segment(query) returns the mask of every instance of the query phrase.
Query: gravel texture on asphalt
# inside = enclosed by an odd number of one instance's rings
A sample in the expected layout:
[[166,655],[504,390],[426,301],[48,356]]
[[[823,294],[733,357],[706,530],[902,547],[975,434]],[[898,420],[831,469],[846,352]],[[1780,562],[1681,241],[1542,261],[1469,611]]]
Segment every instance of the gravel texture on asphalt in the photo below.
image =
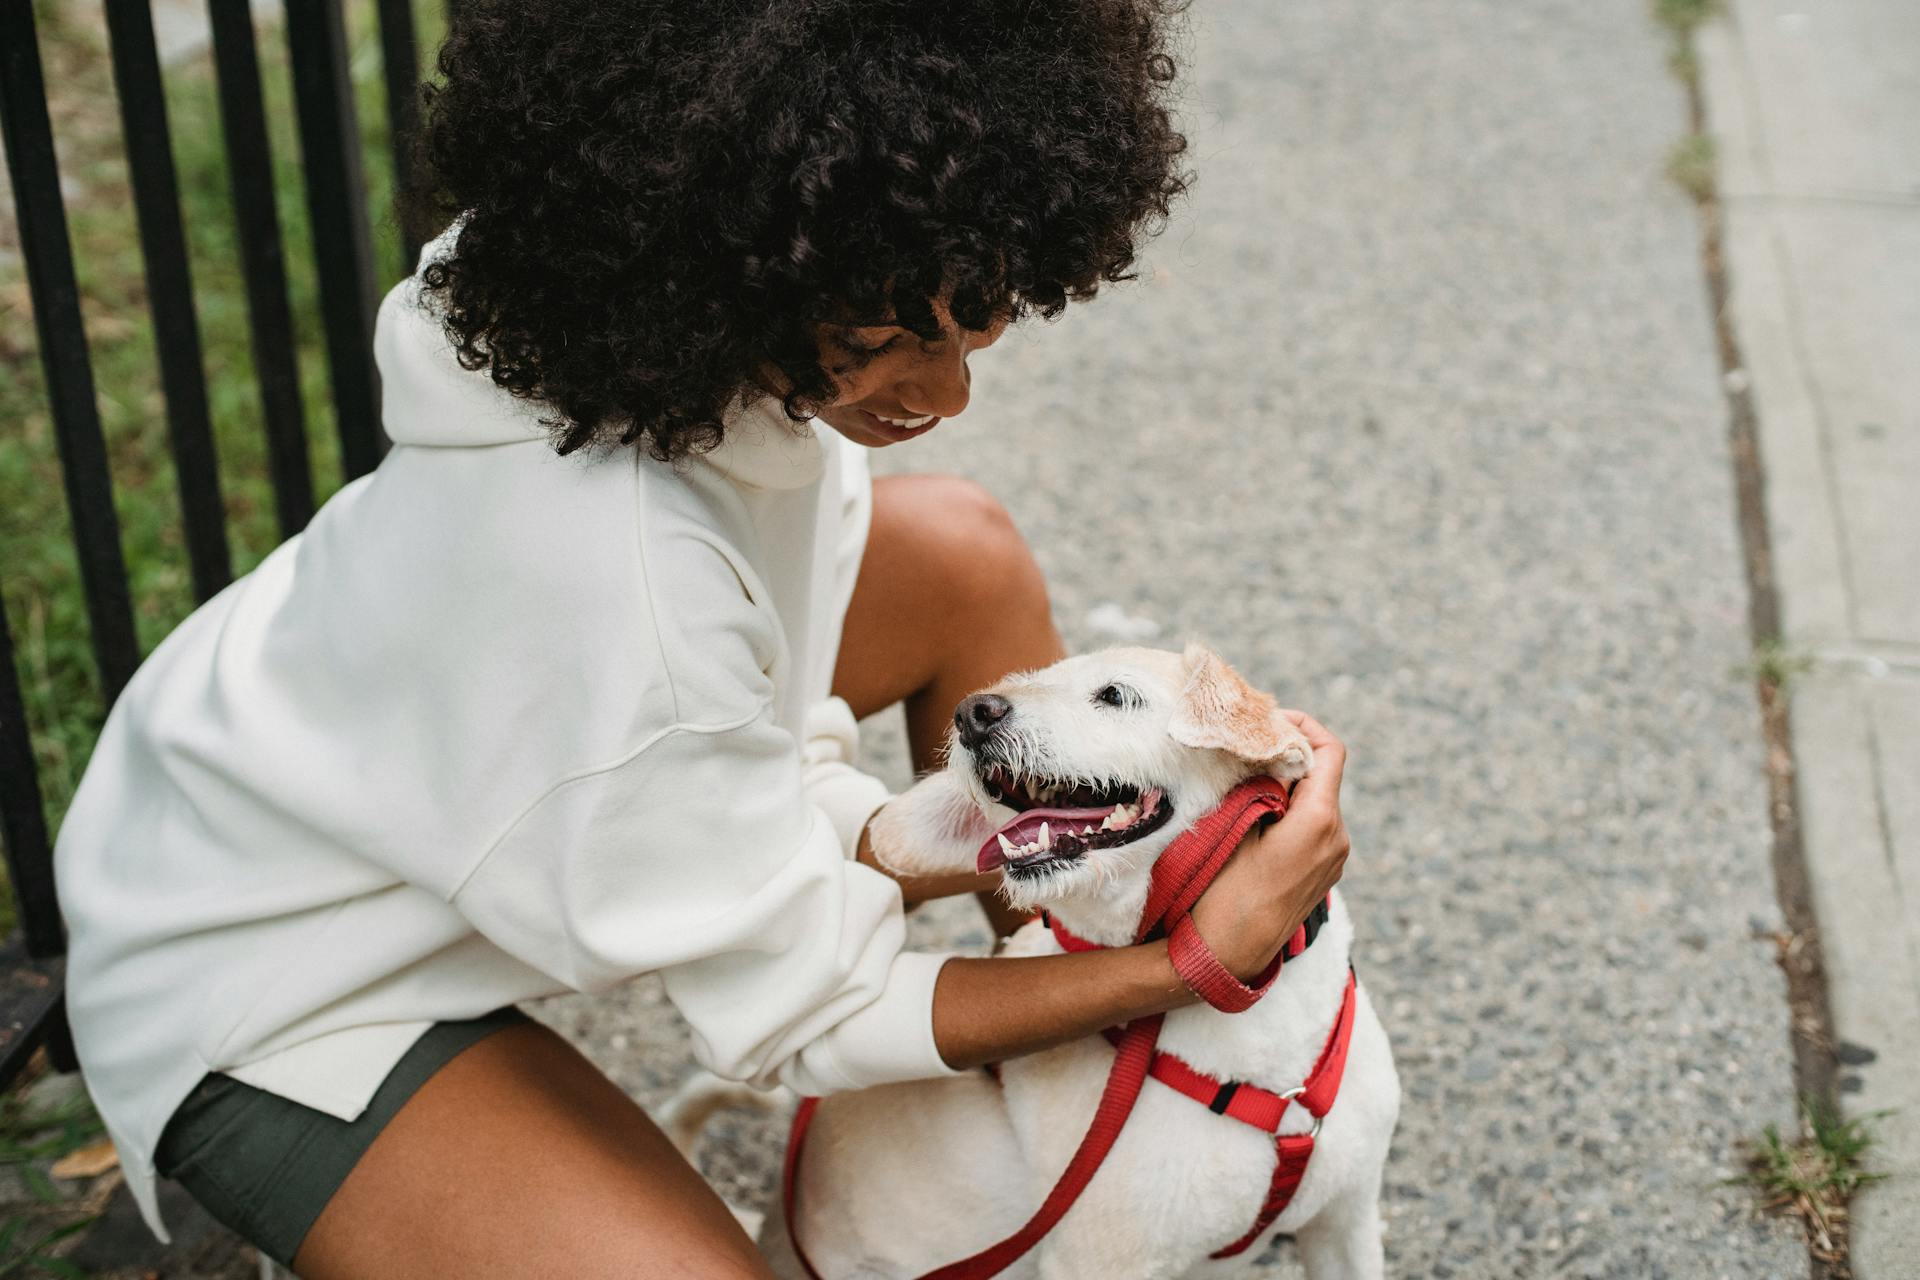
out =
[[[876,458],[878,471],[945,470],[976,477],[1008,505],[1048,570],[1063,631],[1076,650],[1124,640],[1209,640],[1256,681],[1334,725],[1353,749],[1345,802],[1356,845],[1346,886],[1359,931],[1356,959],[1393,1037],[1406,1096],[1385,1192],[1390,1272],[1403,1277],[1799,1277],[1808,1267],[1795,1231],[1728,1186],[1741,1140],[1792,1117],[1784,990],[1763,936],[1780,927],[1769,876],[1769,836],[1725,431],[1691,207],[1661,174],[1686,118],[1660,34],[1639,4],[1462,0],[1372,8],[1326,0],[1210,0],[1194,14],[1183,73],[1197,189],[1141,263],[1141,279],[976,357],[975,406],[921,442]],[[684,1029],[651,979],[612,993],[537,1006],[643,1104],[658,1105],[693,1068]],[[701,1167],[736,1205],[766,1207],[773,1192],[785,1127],[775,1115],[727,1114],[710,1126]],[[173,1217],[198,1234],[169,1253],[169,1276],[250,1277],[248,1254],[181,1206]],[[919,944],[985,949],[986,931],[971,903],[943,903],[916,915]],[[865,750],[876,773],[907,782],[898,716],[871,721]],[[153,1245],[120,1203],[121,1243],[88,1241],[101,1275]],[[1266,1260],[1278,1275],[1298,1272],[1285,1245]]]
[[[951,470],[979,479],[1008,505],[1048,570],[1062,628],[1076,650],[1153,632],[1167,645],[1201,636],[1286,703],[1312,709],[1351,744],[1346,806],[1356,843],[1346,882],[1360,935],[1355,958],[1394,1039],[1406,1094],[1385,1200],[1391,1272],[1404,1276],[1788,1277],[1808,1272],[1794,1228],[1757,1215],[1733,1175],[1740,1141],[1793,1112],[1783,985],[1763,935],[1776,927],[1763,773],[1726,436],[1692,208],[1662,173],[1686,120],[1661,33],[1640,4],[1471,0],[1388,6],[1211,0],[1193,14],[1184,72],[1196,189],[1141,265],[1141,279],[974,357],[975,405],[926,439],[876,458],[880,471]],[[556,1002],[543,1010],[644,1102],[657,1102],[690,1070],[683,1033],[651,982],[615,996]],[[766,1202],[782,1141],[776,1118],[729,1115],[711,1129],[703,1167],[737,1203]],[[970,904],[922,913],[924,942],[986,941]],[[898,726],[883,721],[868,748],[879,770],[901,777]]]

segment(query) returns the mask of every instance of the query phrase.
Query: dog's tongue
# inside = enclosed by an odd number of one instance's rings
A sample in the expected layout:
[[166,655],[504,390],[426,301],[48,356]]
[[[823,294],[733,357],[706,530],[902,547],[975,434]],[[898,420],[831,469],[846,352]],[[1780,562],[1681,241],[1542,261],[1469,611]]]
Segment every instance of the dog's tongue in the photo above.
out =
[[[1041,825],[1047,825],[1051,837],[1069,833],[1102,832],[1117,806],[1107,805],[1088,808],[1053,808],[1037,807],[1019,812],[983,842],[978,854],[977,869],[983,874],[1003,866],[1010,860],[1006,846],[1012,845],[1015,857],[1040,855],[1045,850],[1025,848],[1041,840]],[[1148,792],[1137,806],[1133,819],[1112,830],[1123,830],[1151,814],[1162,795],[1157,789]]]

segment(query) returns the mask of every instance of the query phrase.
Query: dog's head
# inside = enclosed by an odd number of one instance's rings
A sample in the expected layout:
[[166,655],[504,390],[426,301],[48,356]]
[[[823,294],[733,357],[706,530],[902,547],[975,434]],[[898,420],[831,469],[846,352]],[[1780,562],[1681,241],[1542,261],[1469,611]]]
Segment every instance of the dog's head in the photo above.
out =
[[1135,648],[1115,649],[1067,659],[1042,670],[1017,675],[962,701],[955,715],[947,765],[880,812],[872,829],[876,856],[894,870],[915,874],[1002,870],[1005,896],[1019,908],[1077,906],[1138,914],[1156,857],[1183,831],[1250,774],[1265,772],[1287,781],[1306,775],[1312,755],[1304,735],[1214,652],[1191,644],[1183,654]]

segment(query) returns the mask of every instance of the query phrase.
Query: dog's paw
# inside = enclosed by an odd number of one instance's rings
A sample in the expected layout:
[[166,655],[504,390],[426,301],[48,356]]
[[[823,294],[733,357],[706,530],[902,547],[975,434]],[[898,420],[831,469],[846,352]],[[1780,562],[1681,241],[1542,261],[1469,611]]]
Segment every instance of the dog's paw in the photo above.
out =
[[980,845],[992,835],[993,825],[949,768],[925,776],[914,786],[882,807],[872,819],[870,830],[875,858],[885,867],[899,874],[934,875],[974,870]]

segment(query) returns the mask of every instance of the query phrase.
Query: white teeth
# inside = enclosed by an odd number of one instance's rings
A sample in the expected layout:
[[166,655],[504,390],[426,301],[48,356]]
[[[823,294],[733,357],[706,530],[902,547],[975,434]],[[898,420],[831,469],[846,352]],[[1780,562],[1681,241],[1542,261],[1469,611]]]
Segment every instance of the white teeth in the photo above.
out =
[[1052,839],[1048,822],[1043,822],[1040,828],[1038,843],[1040,848],[1044,850],[1052,849]]
[[1009,856],[1016,855],[1019,851],[1003,833],[998,835],[998,839],[1004,853]]
[[911,429],[920,427],[933,420],[936,415],[928,415],[907,419],[897,419],[885,417],[881,415],[873,415],[882,421],[895,426]]
[[1088,824],[1083,826],[1080,834],[1084,836],[1089,836],[1095,832],[1095,826]]

